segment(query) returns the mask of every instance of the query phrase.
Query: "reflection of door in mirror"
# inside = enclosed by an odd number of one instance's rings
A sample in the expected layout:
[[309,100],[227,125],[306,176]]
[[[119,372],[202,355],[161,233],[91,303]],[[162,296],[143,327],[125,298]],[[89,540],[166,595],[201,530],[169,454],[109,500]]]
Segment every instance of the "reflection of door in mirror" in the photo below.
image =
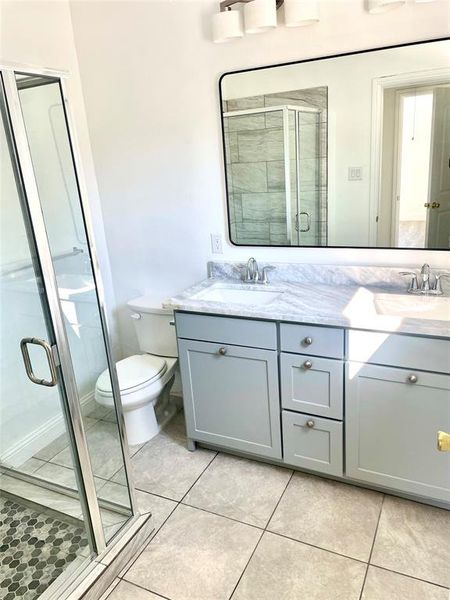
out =
[[403,248],[449,248],[450,214],[450,85],[421,86],[417,84],[413,87],[393,88],[385,91],[384,98],[383,125],[384,137],[383,144],[382,179],[386,186],[384,194],[389,197],[385,210],[381,207],[378,228],[378,245],[388,245]]
[[227,99],[224,103],[224,136],[231,240],[236,244],[267,245],[326,245],[327,231],[327,88],[323,87],[256,96]]

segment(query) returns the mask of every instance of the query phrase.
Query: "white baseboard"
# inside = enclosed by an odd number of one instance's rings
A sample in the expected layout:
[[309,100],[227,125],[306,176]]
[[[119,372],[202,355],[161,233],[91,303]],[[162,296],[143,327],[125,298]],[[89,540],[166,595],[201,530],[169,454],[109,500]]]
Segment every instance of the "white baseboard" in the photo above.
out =
[[[66,431],[63,413],[56,415],[30,433],[19,440],[4,452],[0,457],[0,462],[6,466],[17,467],[24,464],[26,461],[52,442]],[[95,402],[93,392],[80,399],[80,402],[83,412],[88,412],[89,405]]]

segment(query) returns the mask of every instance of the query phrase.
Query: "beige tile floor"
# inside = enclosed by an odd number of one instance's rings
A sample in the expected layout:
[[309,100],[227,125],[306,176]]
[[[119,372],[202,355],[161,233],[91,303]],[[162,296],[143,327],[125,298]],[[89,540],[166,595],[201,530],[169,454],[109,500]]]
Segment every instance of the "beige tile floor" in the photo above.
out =
[[[139,493],[138,500],[154,513],[156,531],[146,548],[112,585],[101,600],[326,600],[450,600],[450,512],[290,470],[207,450],[191,453],[186,449],[182,413],[154,440],[137,451],[132,458],[135,483]],[[120,473],[107,489],[108,493],[120,494]]]

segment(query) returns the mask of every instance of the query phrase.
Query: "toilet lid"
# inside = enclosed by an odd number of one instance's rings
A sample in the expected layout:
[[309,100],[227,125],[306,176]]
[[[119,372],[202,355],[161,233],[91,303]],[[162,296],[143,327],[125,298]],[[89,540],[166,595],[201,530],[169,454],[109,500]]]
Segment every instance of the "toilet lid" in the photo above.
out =
[[[156,379],[161,377],[167,369],[166,361],[163,358],[147,354],[142,355],[134,355],[117,362],[116,366],[120,390],[124,392],[133,388],[147,384]],[[97,389],[102,392],[108,393],[112,392],[109,370],[105,370],[98,379],[97,384]]]

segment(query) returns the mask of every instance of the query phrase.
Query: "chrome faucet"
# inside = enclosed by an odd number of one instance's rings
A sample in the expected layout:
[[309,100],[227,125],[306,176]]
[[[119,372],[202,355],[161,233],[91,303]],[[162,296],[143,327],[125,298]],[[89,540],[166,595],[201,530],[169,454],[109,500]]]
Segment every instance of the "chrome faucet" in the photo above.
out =
[[249,283],[255,283],[268,284],[269,282],[267,273],[270,271],[275,270],[275,266],[268,265],[264,267],[260,273],[257,262],[255,258],[251,257],[248,261],[247,264],[244,278],[244,282]]
[[446,278],[450,278],[450,273],[442,273],[434,275],[434,282],[432,281],[433,273],[429,264],[425,263],[421,268],[419,277],[415,271],[403,271],[398,273],[402,276],[410,276],[411,278],[407,292],[412,294],[437,295],[442,295],[443,293],[441,282],[441,279]]
[[259,279],[259,273],[258,266],[257,262],[255,258],[251,257],[247,263],[246,272],[245,276],[244,281],[248,283],[256,283]]

